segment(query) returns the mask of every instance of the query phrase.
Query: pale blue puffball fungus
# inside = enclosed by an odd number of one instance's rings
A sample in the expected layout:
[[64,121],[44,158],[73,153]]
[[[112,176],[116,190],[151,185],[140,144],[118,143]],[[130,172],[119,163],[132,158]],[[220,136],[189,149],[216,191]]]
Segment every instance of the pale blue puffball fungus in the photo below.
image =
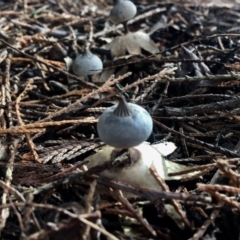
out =
[[117,24],[125,22],[131,19],[136,15],[137,11],[137,9],[134,3],[128,0],[117,0],[115,4],[110,12],[110,16],[109,17],[111,22],[115,24]]
[[103,67],[103,64],[101,59],[96,55],[92,53],[89,50],[85,52],[76,57],[72,64],[72,69],[75,75],[80,76],[87,76],[95,74],[102,71]]
[[100,138],[103,142],[112,147],[124,149],[133,147],[138,145],[145,141],[150,135],[152,131],[153,125],[152,117],[150,115],[145,109],[140,106],[136,104],[131,103],[127,103],[124,98],[121,98],[118,104],[115,105],[106,109],[99,118],[97,126],[97,130]]

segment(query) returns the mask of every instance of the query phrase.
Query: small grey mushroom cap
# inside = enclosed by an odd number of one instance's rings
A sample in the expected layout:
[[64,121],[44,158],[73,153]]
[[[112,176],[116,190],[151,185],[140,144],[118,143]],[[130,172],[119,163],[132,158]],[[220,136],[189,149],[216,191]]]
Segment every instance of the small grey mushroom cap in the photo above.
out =
[[98,56],[94,54],[89,51],[84,52],[86,53],[81,54],[78,56],[76,58],[73,62],[72,65],[72,69],[74,73],[75,74],[79,76],[86,76],[95,74],[102,71],[103,67],[103,65],[102,61]]
[[[97,125],[97,129],[100,139],[108,145],[118,148],[130,148],[138,145],[147,139],[150,135],[152,131],[153,126],[153,122],[151,117],[149,113],[145,109],[140,106],[136,104],[130,103],[125,102],[125,100],[121,100],[118,104],[108,108],[104,111],[100,117]],[[125,109],[123,108],[122,104],[125,104]]]
[[115,24],[123,23],[124,22],[128,21],[128,20],[133,18],[136,14],[137,13],[137,9],[134,3],[128,0],[117,0],[117,2],[114,6],[110,12],[110,16],[109,17],[111,22]]

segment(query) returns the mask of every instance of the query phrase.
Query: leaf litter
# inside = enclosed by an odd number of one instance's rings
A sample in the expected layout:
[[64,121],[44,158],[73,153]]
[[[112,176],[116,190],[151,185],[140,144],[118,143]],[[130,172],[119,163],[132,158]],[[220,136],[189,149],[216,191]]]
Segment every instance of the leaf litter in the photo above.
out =
[[[0,159],[1,179],[0,230],[2,239],[191,239],[239,239],[239,145],[239,46],[240,36],[238,32],[239,4],[235,1],[199,1],[199,5],[190,1],[147,2],[143,0],[135,1],[139,11],[135,17],[128,22],[129,33],[125,34],[122,24],[109,28],[108,15],[113,3],[109,1],[28,1],[1,1],[0,62],[1,75],[0,108]],[[164,175],[155,165],[149,166],[148,177],[140,176],[142,183],[127,182],[121,171],[129,170],[130,175],[138,174],[130,171],[133,163],[126,152],[112,160],[110,155],[102,159],[97,157],[100,152],[109,148],[99,141],[96,129],[97,119],[106,108],[116,103],[120,93],[130,101],[139,104],[149,111],[154,121],[154,130],[145,147],[155,152],[158,166],[170,166],[171,170]],[[75,76],[71,70],[71,61],[87,48],[101,58],[104,65],[101,81],[97,82],[100,75],[93,76],[92,80]],[[114,173],[110,178],[103,174],[110,171],[114,162]],[[144,150],[145,159],[151,160],[152,154]],[[151,178],[155,187],[146,185],[147,178]]]
[[126,35],[117,37],[115,38],[109,43],[103,46],[104,49],[112,51],[111,52],[112,57],[116,57],[123,56],[127,54],[134,55],[140,55],[142,52],[141,48],[142,49],[153,55],[154,54],[159,52],[159,50],[152,40],[148,34],[141,31],[138,31],[133,33],[131,32],[127,33]]

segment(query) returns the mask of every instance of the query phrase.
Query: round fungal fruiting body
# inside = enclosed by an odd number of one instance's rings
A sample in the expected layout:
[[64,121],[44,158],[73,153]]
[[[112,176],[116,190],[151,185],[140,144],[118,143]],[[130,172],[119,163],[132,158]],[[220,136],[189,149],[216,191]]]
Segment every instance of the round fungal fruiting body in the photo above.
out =
[[147,139],[150,135],[152,131],[153,126],[153,122],[151,117],[149,113],[145,109],[138,105],[132,103],[128,103],[122,98],[118,104],[111,107],[104,111],[100,117],[97,125],[97,129],[100,139],[107,144],[113,147],[118,148],[130,148],[138,145]]
[[73,62],[72,65],[72,69],[74,73],[75,74],[79,76],[87,76],[92,75],[96,73],[101,72],[103,68],[103,64],[101,59],[96,55],[90,52],[89,50],[78,56],[76,58]]
[[117,0],[116,3],[112,9],[110,13],[110,21],[116,24],[122,23],[127,21],[135,16],[137,12],[137,8],[136,8],[135,4],[128,0]]

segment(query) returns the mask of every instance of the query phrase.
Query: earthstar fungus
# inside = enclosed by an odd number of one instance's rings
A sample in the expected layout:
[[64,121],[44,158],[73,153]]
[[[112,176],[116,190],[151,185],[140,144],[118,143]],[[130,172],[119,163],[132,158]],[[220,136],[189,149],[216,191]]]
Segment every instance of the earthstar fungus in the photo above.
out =
[[75,59],[72,64],[72,69],[74,73],[75,74],[79,76],[90,76],[97,73],[102,71],[103,67],[103,65],[102,61],[98,56],[94,54],[90,51],[88,50],[84,50],[86,51],[82,54],[78,55]]
[[140,106],[136,104],[126,102],[125,98],[121,98],[118,104],[113,106],[106,109],[100,117],[97,125],[97,129],[100,139],[104,142],[110,146],[117,148],[124,149],[130,148],[138,145],[146,140],[150,135],[152,131],[153,126],[153,122],[151,117],[149,113],[145,109]]

